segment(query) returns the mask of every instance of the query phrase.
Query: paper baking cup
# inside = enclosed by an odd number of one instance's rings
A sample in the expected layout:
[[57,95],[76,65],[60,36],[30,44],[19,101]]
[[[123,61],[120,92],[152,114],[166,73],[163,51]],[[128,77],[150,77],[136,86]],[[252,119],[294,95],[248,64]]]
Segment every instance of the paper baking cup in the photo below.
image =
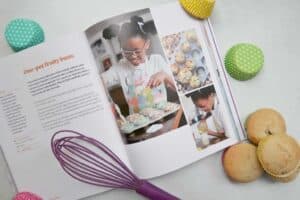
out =
[[5,37],[10,47],[16,52],[36,45],[44,41],[44,32],[40,25],[37,23],[31,20],[27,19],[15,19],[10,22],[6,27],[5,32]]
[[208,18],[211,14],[214,7],[215,1],[216,0],[179,0],[183,8],[191,15],[197,18],[203,19]]
[[268,174],[273,180],[285,183],[295,180],[299,174],[300,170],[300,166],[299,168],[289,175],[285,177],[271,176],[273,175]]
[[[300,159],[295,166],[294,168],[289,171],[283,174],[277,174],[266,167],[270,165],[265,165],[265,162],[261,156],[264,148],[264,146],[268,140],[268,137],[275,137],[271,135],[271,136],[266,137],[259,142],[257,149],[257,153],[258,159],[265,172],[269,175],[274,179],[283,182],[287,182],[292,180],[297,177],[298,174],[300,169]],[[296,144],[298,143],[296,140],[289,136],[283,136],[285,137],[289,137],[292,142],[293,140]],[[279,148],[278,150],[280,150]]]
[[241,81],[248,80],[252,78],[258,74],[258,73],[262,68],[264,61],[264,56],[262,50],[256,46],[251,44],[243,43],[242,44],[238,44],[232,47],[227,53],[225,57],[225,67],[230,76],[234,78],[234,79],[241,80]]

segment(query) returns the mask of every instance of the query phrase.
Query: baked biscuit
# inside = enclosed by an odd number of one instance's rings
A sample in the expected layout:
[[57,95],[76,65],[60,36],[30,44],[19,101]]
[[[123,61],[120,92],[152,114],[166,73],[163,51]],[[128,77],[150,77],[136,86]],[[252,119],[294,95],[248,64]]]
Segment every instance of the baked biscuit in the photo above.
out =
[[286,128],[285,121],[281,114],[275,110],[273,109],[268,108],[264,108],[258,110],[251,114],[250,114],[245,123],[245,128],[247,132],[248,139],[255,144],[258,144],[260,140],[264,138],[269,135],[278,134],[285,134],[286,132]]
[[225,171],[229,178],[233,180],[233,181],[242,182],[250,182],[255,180],[260,177],[263,173],[263,170],[257,158],[256,149],[257,149],[255,145],[247,143],[241,143],[230,147],[224,152],[223,157],[223,166]]
[[264,170],[275,179],[280,181],[285,182],[292,180],[296,177],[299,171],[300,163],[300,147],[297,141],[290,136],[281,134],[275,135],[270,135],[266,137],[260,141],[258,146],[257,151],[258,158]]

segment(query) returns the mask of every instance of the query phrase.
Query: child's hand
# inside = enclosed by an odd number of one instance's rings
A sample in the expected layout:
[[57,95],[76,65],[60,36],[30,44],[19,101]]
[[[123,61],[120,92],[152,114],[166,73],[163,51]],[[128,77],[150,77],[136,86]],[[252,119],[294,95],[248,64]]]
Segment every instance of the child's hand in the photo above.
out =
[[150,79],[147,84],[147,86],[151,88],[156,87],[163,83],[164,83],[165,79],[166,79],[167,75],[164,71],[159,71],[161,72],[158,72],[154,74],[150,77]]
[[222,131],[219,132],[217,131],[208,130],[208,135],[214,136],[220,138],[224,138],[225,137],[225,133]]

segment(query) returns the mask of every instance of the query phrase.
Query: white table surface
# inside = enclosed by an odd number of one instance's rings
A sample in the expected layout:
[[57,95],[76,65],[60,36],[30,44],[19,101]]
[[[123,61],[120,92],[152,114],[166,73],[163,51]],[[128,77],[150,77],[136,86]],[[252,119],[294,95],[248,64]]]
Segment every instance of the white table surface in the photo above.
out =
[[[217,0],[214,12],[211,18],[222,55],[224,55],[227,49],[234,44],[240,42],[254,42],[263,49],[265,56],[265,65],[260,74],[252,80],[245,82],[240,82],[230,79],[242,119],[244,120],[247,114],[261,107],[273,107],[280,111],[286,119],[289,133],[300,139],[299,115],[300,111],[300,91],[299,80],[300,66],[299,62],[300,54],[300,0]],[[58,0],[39,1],[29,0],[25,1],[11,0],[0,0],[0,57],[12,54],[3,37],[5,25],[13,18],[20,17],[25,17],[34,19],[42,25],[45,31],[47,40],[51,40],[71,32],[83,30],[90,25],[106,17],[135,9],[157,5],[172,1],[170,0],[95,0],[91,1],[77,0],[68,1]],[[206,200],[217,199],[243,200],[264,199],[292,200],[300,198],[300,178],[290,183],[285,184],[272,182],[265,176],[254,182],[246,184],[231,183],[225,176],[221,164],[221,154],[218,153],[175,172],[153,180],[154,183],[172,193],[179,196],[183,199],[202,199]],[[0,200],[9,200],[14,194],[14,190],[7,178],[7,171],[0,156]],[[129,200],[144,199],[133,192],[122,190],[114,190],[87,199],[106,199],[110,200],[117,199]]]

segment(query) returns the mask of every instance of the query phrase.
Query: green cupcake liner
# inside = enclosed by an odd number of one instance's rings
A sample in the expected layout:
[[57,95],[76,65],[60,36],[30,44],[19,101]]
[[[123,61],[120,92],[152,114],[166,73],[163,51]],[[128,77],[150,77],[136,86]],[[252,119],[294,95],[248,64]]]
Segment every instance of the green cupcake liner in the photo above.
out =
[[44,32],[40,25],[34,21],[28,19],[24,19],[20,18],[21,19],[16,19],[11,21],[6,27],[5,32],[5,37],[9,45],[13,50],[17,52],[24,49],[34,46],[43,42],[45,38],[44,37]]
[[262,68],[264,62],[264,58],[263,53],[260,48],[259,48],[254,45],[246,43],[243,43],[235,45],[231,48],[230,48],[226,54],[224,62],[225,62],[225,67],[230,76],[234,78],[234,79],[241,80],[241,81],[248,80],[256,76],[258,73]]

